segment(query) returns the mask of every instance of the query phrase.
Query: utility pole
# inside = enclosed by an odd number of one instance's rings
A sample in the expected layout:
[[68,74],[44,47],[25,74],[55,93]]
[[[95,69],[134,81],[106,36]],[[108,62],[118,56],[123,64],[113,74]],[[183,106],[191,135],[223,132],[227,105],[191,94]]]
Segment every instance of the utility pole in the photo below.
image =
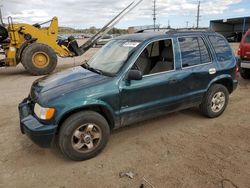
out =
[[187,29],[189,25],[189,21],[186,21],[186,27]]
[[168,20],[168,27],[166,28],[170,29],[171,28],[170,24],[170,20]]
[[2,5],[0,5],[0,25],[4,25],[3,21],[2,12],[1,7],[2,9]]
[[200,1],[198,1],[197,15],[197,29],[199,28],[200,16],[201,18],[200,13]]
[[153,18],[154,30],[155,32],[156,26],[156,0],[153,0]]

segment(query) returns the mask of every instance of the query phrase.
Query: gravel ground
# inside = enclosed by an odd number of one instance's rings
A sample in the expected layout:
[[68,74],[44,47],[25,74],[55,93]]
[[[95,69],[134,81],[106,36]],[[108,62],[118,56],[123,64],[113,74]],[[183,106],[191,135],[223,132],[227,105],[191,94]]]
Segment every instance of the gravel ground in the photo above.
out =
[[[24,135],[20,134],[17,105],[28,93],[32,82],[38,78],[27,74],[21,65],[16,68],[0,68],[0,90],[1,94],[0,105],[0,187],[38,187],[53,187],[57,188],[80,187],[106,187],[137,188],[142,184],[146,187],[165,187],[187,187],[244,188],[250,187],[250,123],[250,100],[249,96],[250,88],[250,81],[242,80],[237,90],[231,95],[229,104],[225,112],[220,118],[210,119],[201,116],[197,109],[195,108],[174,113],[126,127],[112,132],[110,140],[107,146],[101,154],[91,160],[80,162],[75,162],[65,159],[55,146],[50,149],[43,149],[34,144]],[[56,71],[79,64],[84,59],[88,59],[96,50],[92,50],[80,58],[61,59]],[[119,177],[119,172],[133,172],[133,179],[126,177]]]

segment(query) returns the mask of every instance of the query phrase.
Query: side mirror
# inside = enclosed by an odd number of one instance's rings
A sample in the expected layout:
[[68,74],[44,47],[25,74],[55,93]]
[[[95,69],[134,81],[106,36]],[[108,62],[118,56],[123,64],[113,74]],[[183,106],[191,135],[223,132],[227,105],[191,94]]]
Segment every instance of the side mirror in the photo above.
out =
[[127,79],[128,80],[130,81],[131,80],[142,80],[142,75],[141,71],[137,70],[131,70],[128,72]]

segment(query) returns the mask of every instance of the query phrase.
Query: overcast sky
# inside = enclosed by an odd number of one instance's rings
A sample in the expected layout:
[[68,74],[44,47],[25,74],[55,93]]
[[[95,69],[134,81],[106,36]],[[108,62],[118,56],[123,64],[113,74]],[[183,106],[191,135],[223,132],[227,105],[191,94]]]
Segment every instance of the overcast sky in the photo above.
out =
[[[115,15],[129,4],[133,0],[0,0],[2,7],[2,13],[6,21],[7,16],[12,16],[14,21],[30,23],[42,22],[50,19],[54,16],[59,17],[59,26],[67,26],[77,28],[86,28],[92,26],[101,27]],[[157,23],[167,27],[169,19],[171,27],[185,27],[188,20],[190,26],[196,24],[195,18],[197,9],[197,0],[156,0],[157,12]],[[201,0],[201,26],[208,26],[211,19],[217,19],[244,16],[249,16],[250,10],[250,0]],[[126,28],[129,26],[145,25],[149,25],[153,23],[152,18],[152,0],[145,0],[127,16],[121,20],[117,27]]]

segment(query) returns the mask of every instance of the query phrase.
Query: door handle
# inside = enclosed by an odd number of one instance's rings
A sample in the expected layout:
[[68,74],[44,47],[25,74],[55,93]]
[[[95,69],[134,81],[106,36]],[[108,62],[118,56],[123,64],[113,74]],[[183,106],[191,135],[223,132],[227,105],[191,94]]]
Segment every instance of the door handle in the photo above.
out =
[[214,68],[210,68],[209,70],[209,74],[211,74],[211,75],[216,73],[216,69]]

